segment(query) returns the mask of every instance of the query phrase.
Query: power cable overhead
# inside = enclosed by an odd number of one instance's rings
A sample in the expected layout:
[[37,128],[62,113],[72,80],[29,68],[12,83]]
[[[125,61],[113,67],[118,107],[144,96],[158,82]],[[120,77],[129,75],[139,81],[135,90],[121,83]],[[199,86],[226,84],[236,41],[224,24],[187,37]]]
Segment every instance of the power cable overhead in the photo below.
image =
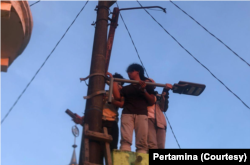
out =
[[17,103],[26,90],[34,79],[35,79],[36,76],[42,68],[52,54],[62,40],[68,31],[74,23],[80,14],[87,4],[88,2],[88,0],[87,1],[80,11],[77,15],[73,21],[67,29],[61,38],[57,43],[51,52],[47,57],[43,63],[32,78],[25,88],[19,96],[15,102],[9,110],[5,116],[1,121],[1,125],[3,123],[9,114]]
[[30,7],[40,2],[40,0],[37,1],[30,5]]
[[[186,52],[190,55],[201,65],[216,79],[230,92],[237,98],[249,109],[250,109],[250,107],[238,96],[230,89],[219,79],[205,66],[197,59],[182,45],[181,45],[179,41],[172,36],[159,22],[145,9],[144,9],[152,18],[155,22],[159,24],[159,26],[161,26],[166,33],[180,45]],[[138,0],[137,1],[140,5],[141,6],[143,7]]]
[[180,7],[170,0],[170,2],[174,5],[189,17],[194,21],[206,31],[212,36],[216,39],[221,43],[233,53],[244,62],[250,67],[250,64],[245,60],[241,57],[227,45],[217,37],[208,30],[202,25],[191,16],[188,14],[182,9]]
[[[142,61],[141,60],[138,52],[132,38],[129,31],[123,18],[121,12],[120,15],[125,26],[129,35],[134,46],[137,53],[139,59],[143,67],[144,68],[147,75],[149,77],[144,66],[143,65]],[[181,149],[181,148],[177,139],[174,133],[170,123],[167,117],[166,117],[169,124],[170,126],[170,128],[178,145],[180,149]],[[118,8],[119,8],[117,1],[116,3]],[[166,114],[164,115],[166,116]]]
[[171,125],[168,118],[167,117],[166,113],[164,113],[165,116],[167,120],[173,135],[174,135],[174,137],[179,147],[180,150],[181,148],[179,142],[178,142],[176,137],[174,133]]

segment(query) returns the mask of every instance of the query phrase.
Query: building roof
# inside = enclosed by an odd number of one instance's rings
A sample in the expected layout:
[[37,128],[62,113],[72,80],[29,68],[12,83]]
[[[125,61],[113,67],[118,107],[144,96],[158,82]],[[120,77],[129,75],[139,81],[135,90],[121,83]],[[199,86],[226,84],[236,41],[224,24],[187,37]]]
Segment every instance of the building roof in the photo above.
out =
[[1,1],[1,70],[6,72],[8,67],[9,67],[14,60],[22,53],[28,44],[30,39],[33,26],[33,20],[29,5],[27,1]]

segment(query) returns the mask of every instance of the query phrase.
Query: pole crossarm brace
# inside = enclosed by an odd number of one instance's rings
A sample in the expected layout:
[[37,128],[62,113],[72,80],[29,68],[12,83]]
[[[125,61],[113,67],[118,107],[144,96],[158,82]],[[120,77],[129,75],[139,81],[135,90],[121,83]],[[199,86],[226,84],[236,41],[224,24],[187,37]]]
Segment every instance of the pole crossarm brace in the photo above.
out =
[[123,10],[127,10],[140,9],[154,8],[159,8],[163,10],[163,12],[167,13],[166,12],[166,8],[165,8],[158,6],[145,6],[147,7],[143,6],[145,7],[139,7],[129,8],[125,8],[119,9],[120,11]]

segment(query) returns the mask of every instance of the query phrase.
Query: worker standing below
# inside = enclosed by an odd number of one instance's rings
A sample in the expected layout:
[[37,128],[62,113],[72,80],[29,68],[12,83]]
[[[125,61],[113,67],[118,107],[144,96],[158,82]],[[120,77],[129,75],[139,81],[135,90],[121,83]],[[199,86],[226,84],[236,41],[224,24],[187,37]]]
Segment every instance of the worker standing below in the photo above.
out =
[[[165,148],[165,144],[166,134],[167,126],[166,119],[163,113],[164,111],[165,113],[168,109],[168,103],[169,93],[168,91],[164,92],[163,90],[162,94],[161,101],[155,106],[159,108],[156,108],[156,125],[157,129],[156,133],[157,137],[157,144],[159,149],[163,149]],[[169,90],[168,88],[167,90]]]
[[[119,137],[118,118],[118,109],[123,106],[124,102],[123,98],[122,98],[118,101],[113,98],[112,99],[112,103],[110,104],[108,104],[108,95],[109,95],[108,91],[106,91],[106,95],[104,96],[103,103],[103,109],[102,126],[107,128],[108,132],[108,134],[112,136],[113,139],[111,143],[110,144],[110,150],[113,151],[113,149],[117,149],[117,146]],[[78,124],[83,124],[84,116],[82,117],[76,114],[75,120],[74,118],[73,121]],[[115,78],[119,78],[123,79],[123,78],[120,74],[116,73],[113,75],[109,73],[108,74],[109,76],[113,76]],[[124,83],[125,82],[116,83],[118,90],[121,90]]]
[[[155,96],[155,100],[156,102],[154,105],[146,107],[148,108],[148,130],[149,128],[148,135],[148,149],[164,149],[165,147],[165,142],[167,125],[165,117],[163,113],[164,112],[166,112],[168,108],[168,97],[169,93],[168,92],[172,87],[172,85],[170,84],[166,84],[166,88],[163,90],[161,98],[159,98]],[[150,79],[145,81],[156,83],[155,82],[154,80],[149,78]]]
[[120,92],[117,86],[117,82],[113,82],[113,92],[115,100],[120,100],[124,96],[124,108],[122,112],[121,119],[121,143],[120,150],[127,151],[131,151],[133,132],[135,129],[136,147],[136,153],[147,153],[148,149],[148,141],[147,137],[148,133],[148,126],[147,105],[153,105],[155,102],[154,94],[154,90],[152,86],[148,86],[144,81],[147,79],[144,75],[144,70],[142,66],[138,64],[131,64],[127,69],[128,77],[129,75],[130,80],[134,80],[139,81],[139,84],[131,84],[122,88]]

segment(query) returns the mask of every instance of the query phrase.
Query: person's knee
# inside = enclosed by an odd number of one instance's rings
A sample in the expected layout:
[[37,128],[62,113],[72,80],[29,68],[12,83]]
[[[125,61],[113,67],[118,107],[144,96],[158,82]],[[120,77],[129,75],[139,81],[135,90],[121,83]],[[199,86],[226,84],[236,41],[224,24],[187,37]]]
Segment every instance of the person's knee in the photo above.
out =
[[157,143],[148,143],[148,149],[158,149],[158,147]]
[[149,135],[148,138],[148,148],[151,149],[157,149],[158,148],[157,144],[157,140],[156,137],[153,137]]

